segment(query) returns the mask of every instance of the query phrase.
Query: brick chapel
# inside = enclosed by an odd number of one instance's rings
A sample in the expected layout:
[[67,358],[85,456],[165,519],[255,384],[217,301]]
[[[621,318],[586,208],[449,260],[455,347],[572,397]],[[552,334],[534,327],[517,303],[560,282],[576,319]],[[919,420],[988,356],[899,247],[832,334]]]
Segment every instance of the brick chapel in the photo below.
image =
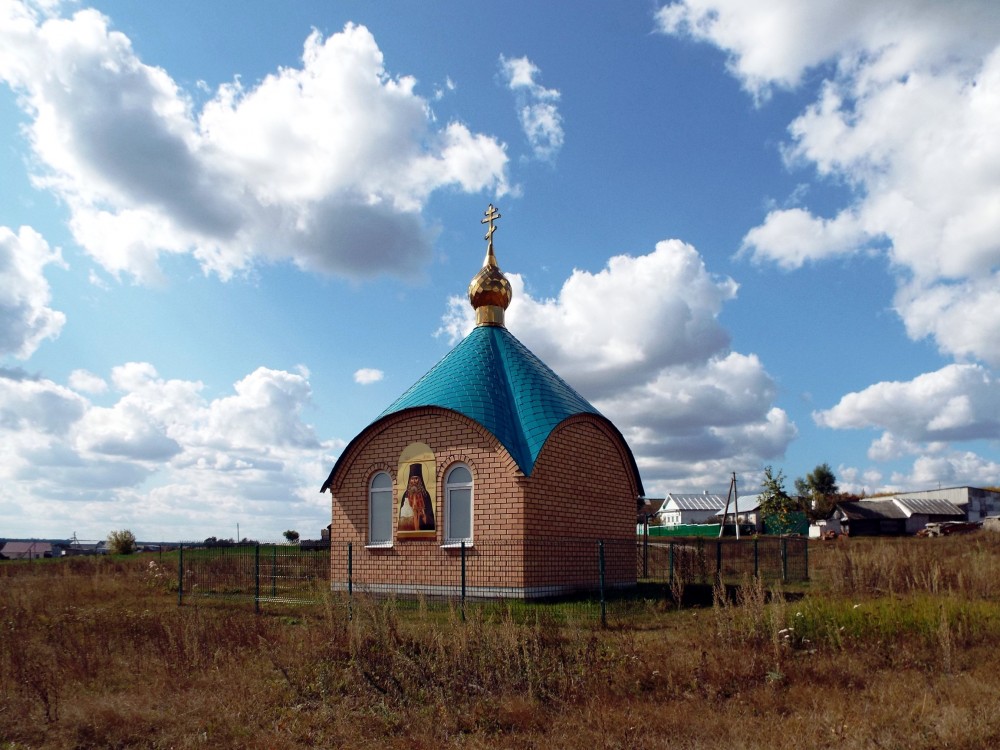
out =
[[627,551],[608,560],[605,585],[622,588],[636,584],[635,527],[637,499],[644,493],[634,456],[619,430],[508,331],[503,320],[513,292],[495,257],[493,238],[499,213],[491,204],[482,223],[488,225],[485,263],[469,284],[468,294],[478,322],[473,331],[347,445],[321,489],[332,494],[331,577],[332,587],[407,594],[454,594],[461,574],[469,595],[527,599],[560,595],[595,586],[597,541]]

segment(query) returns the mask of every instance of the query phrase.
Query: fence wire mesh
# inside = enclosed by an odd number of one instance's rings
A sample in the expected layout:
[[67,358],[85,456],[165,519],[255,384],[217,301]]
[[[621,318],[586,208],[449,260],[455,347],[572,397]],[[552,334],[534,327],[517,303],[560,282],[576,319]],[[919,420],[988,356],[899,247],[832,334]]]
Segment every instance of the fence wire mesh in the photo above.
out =
[[251,598],[257,603],[266,602],[298,603],[316,601],[328,587],[330,554],[328,549],[305,551],[294,545],[262,544],[202,547],[180,544],[178,552],[178,600],[181,604],[184,596],[211,596]]
[[461,607],[513,605],[537,612],[537,606],[559,602],[559,611],[607,622],[608,615],[626,619],[637,610],[659,607],[685,587],[740,582],[754,576],[771,583],[808,580],[808,540],[801,538],[772,538],[728,539],[640,537],[624,540],[534,538],[443,548],[432,542],[377,548],[334,542],[327,549],[307,550],[294,545],[255,544],[218,547],[181,546],[178,555],[178,603],[191,596],[232,597],[252,601],[258,610],[262,604],[316,602],[333,592],[341,602],[359,596],[392,597],[400,601]]
[[720,538],[722,539],[645,537],[641,539],[639,578],[671,582],[678,578],[688,583],[711,583],[718,581],[735,583],[746,577],[760,578],[766,581],[798,582],[808,580],[808,540],[804,538],[786,538],[755,537],[744,539]]

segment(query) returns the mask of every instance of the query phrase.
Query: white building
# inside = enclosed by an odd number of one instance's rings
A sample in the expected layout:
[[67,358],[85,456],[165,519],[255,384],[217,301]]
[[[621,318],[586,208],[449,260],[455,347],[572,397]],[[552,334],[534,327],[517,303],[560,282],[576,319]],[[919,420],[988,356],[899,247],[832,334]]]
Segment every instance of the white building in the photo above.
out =
[[1000,492],[967,486],[911,492],[897,493],[894,497],[903,500],[946,500],[960,509],[965,515],[967,520],[973,522],[980,522],[987,516],[1000,515]]
[[723,500],[723,507],[715,514],[720,524],[725,513],[727,524],[735,522],[744,525],[752,525],[758,530],[762,528],[762,520],[760,512],[760,494],[739,496],[735,502],[729,502],[728,514]]
[[826,527],[815,532],[810,529],[810,536],[817,536],[826,530],[835,530],[838,522],[842,531],[851,536],[867,536],[915,534],[932,522],[961,521],[965,519],[965,512],[947,500],[939,498],[897,497],[838,502]]
[[719,495],[711,494],[706,491],[701,494],[682,494],[668,493],[665,500],[656,515],[662,526],[674,526],[715,520],[716,513],[722,510],[726,503],[726,498]]

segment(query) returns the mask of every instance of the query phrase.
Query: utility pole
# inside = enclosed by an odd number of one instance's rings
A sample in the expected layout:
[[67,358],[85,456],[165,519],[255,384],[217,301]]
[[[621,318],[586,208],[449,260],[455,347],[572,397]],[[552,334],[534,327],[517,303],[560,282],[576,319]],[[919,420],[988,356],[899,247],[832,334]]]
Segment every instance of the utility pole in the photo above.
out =
[[729,512],[730,500],[732,497],[734,509],[733,513],[734,517],[736,539],[740,539],[740,532],[738,516],[738,507],[737,486],[736,473],[733,472],[730,486],[719,532],[719,539],[723,536],[726,520]]

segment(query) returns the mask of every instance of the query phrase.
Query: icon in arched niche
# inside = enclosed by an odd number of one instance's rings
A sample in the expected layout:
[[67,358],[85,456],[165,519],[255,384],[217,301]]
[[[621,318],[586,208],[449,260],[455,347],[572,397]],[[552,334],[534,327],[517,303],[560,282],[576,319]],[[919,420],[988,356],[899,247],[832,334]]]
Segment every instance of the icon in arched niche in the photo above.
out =
[[397,536],[401,539],[433,539],[436,535],[434,504],[436,485],[435,457],[429,446],[423,443],[412,443],[406,447],[400,456],[397,479],[397,486],[403,488],[399,499],[398,510]]

